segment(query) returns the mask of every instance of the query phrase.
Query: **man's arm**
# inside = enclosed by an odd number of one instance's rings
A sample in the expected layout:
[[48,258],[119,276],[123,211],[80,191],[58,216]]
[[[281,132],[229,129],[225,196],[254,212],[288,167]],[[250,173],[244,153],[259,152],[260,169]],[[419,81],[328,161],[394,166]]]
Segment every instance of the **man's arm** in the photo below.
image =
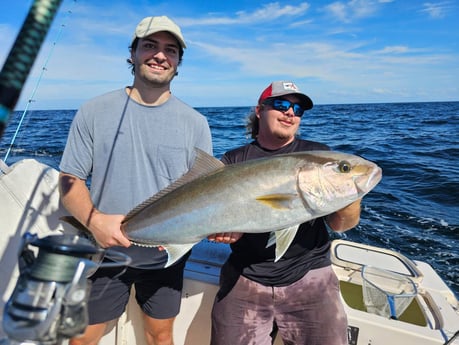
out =
[[349,230],[354,227],[358,224],[360,219],[361,203],[361,199],[359,199],[344,208],[326,216],[326,221],[329,227],[334,231],[339,232],[343,232]]
[[130,242],[121,230],[121,223],[125,215],[113,215],[105,214],[96,209],[91,199],[89,191],[86,185],[86,181],[79,178],[73,175],[60,172],[59,185],[61,201],[69,213],[73,216],[91,232],[95,239],[101,247],[105,248],[113,246],[122,246],[126,247],[130,246]]

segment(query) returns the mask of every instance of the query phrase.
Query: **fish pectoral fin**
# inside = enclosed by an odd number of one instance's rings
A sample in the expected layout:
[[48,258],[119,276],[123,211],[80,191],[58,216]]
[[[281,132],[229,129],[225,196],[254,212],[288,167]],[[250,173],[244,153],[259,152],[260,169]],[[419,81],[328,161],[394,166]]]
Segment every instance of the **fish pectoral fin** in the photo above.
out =
[[166,268],[172,265],[181,258],[192,249],[192,247],[197,243],[190,243],[192,244],[188,244],[162,245],[162,247],[167,251],[168,255],[168,260],[165,266],[165,268]]
[[268,240],[265,248],[267,248],[275,244],[276,242],[276,233],[277,232],[273,231],[271,232],[270,232]]
[[256,200],[268,206],[269,207],[277,209],[289,209],[291,208],[291,204],[294,199],[297,198],[297,194],[284,194],[278,193],[280,194],[270,194],[261,196],[256,198]]
[[284,228],[286,229],[282,229],[270,232],[268,240],[265,248],[267,248],[271,246],[276,244],[278,237],[280,242],[282,242],[286,236],[290,236],[290,232],[288,231],[292,228]]
[[275,231],[271,233],[266,247],[269,247],[271,241],[275,240],[276,247],[275,252],[275,258],[274,262],[277,262],[285,253],[289,247],[296,235],[299,225],[295,225],[288,228]]

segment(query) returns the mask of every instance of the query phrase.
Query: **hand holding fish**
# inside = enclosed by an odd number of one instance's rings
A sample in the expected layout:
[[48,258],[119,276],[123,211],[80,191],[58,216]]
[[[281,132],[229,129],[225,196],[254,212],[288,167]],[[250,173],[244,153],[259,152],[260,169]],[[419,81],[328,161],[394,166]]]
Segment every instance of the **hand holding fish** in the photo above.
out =
[[359,222],[360,218],[361,202],[362,198],[361,197],[347,206],[329,215],[325,218],[328,225],[333,231],[338,232],[343,232],[351,229],[356,226]]
[[[126,245],[124,232],[132,243],[144,246],[161,247],[168,252],[167,268],[184,255],[197,243],[204,238],[225,243],[233,243],[245,233],[272,232],[268,245],[276,244],[276,261],[282,256],[295,236],[299,224],[326,215],[332,229],[336,231],[344,231],[356,225],[360,216],[360,199],[376,186],[382,177],[382,171],[377,165],[360,157],[338,152],[326,151],[299,152],[224,166],[216,159],[198,150],[195,164],[190,172],[165,189],[134,208],[121,221],[118,215],[104,215],[94,209],[87,190],[82,194],[61,186],[64,204],[70,212],[80,219],[88,219],[88,226],[101,245]],[[70,205],[66,202],[68,194],[74,194],[78,203]],[[215,167],[204,174],[194,171],[203,167]],[[76,180],[73,184],[73,190],[78,185],[84,186],[84,182]]]
[[130,247],[131,243],[124,233],[121,228],[121,223],[124,218],[124,215],[118,215],[106,214],[97,212],[92,216],[91,227],[91,232],[94,238],[97,242],[102,248],[106,248],[116,246]]
[[90,232],[95,241],[103,248],[115,246],[120,246],[129,247],[131,243],[124,233],[121,224],[125,217],[124,215],[108,214],[100,212],[93,204],[89,191],[86,185],[86,181],[70,174],[60,172],[59,185],[62,203],[72,216],[63,219],[77,229]]
[[224,233],[218,233],[210,235],[207,238],[208,240],[220,243],[224,243],[229,244],[233,243],[240,239],[242,237],[243,233],[235,232],[226,232]]

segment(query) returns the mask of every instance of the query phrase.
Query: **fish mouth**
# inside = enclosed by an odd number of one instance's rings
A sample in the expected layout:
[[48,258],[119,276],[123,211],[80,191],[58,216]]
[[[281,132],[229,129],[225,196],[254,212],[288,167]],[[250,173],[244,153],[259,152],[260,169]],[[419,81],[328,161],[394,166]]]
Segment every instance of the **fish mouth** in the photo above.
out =
[[367,169],[372,171],[368,177],[363,174],[359,176],[356,176],[354,180],[355,185],[359,193],[365,194],[372,190],[381,180],[382,178],[382,170],[381,168],[377,166],[374,166]]

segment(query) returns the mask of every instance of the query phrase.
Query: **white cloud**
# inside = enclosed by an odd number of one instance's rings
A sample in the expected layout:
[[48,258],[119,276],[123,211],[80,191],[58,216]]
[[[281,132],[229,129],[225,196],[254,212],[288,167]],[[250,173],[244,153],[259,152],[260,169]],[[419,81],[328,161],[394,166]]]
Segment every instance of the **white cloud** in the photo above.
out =
[[336,1],[324,7],[325,12],[340,21],[345,23],[349,23],[357,19],[369,17],[373,15],[377,12],[380,7],[379,3],[385,3],[389,1],[360,0],[351,0],[347,2]]
[[299,16],[305,14],[310,7],[309,3],[304,2],[294,6],[290,5],[281,6],[278,2],[274,2],[262,6],[262,7],[251,12],[243,11],[237,11],[234,17],[220,16],[217,14],[213,14],[209,17],[191,18],[179,18],[179,22],[183,26],[208,25],[206,26],[217,25],[225,25],[250,24],[275,20],[281,18]]
[[376,51],[376,53],[381,54],[393,54],[391,53],[401,54],[406,53],[411,51],[409,47],[405,46],[387,46],[380,50]]
[[450,2],[448,1],[443,1],[445,2],[441,2],[433,3],[431,2],[423,3],[422,7],[421,12],[427,13],[431,18],[435,19],[439,19],[445,17],[452,6]]
[[[279,1],[240,11],[242,5],[234,4],[232,12],[207,12],[203,10],[191,12],[189,17],[181,17],[185,10],[175,12],[165,3],[158,2],[148,7],[124,6],[116,1],[103,12],[95,1],[82,0],[75,8],[64,30],[62,39],[58,42],[37,96],[37,107],[42,101],[55,102],[57,98],[67,107],[77,106],[95,95],[130,84],[133,80],[125,61],[128,56],[128,46],[134,26],[147,13],[165,13],[182,26],[188,46],[179,75],[172,85],[173,92],[192,106],[237,105],[251,105],[259,93],[259,87],[277,78],[290,78],[309,91],[316,103],[383,101],[398,101],[400,97],[415,98],[424,90],[431,90],[434,84],[437,91],[429,96],[440,100],[457,99],[458,62],[457,47],[449,43],[457,41],[457,32],[445,27],[440,36],[428,27],[429,23],[439,24],[414,11],[402,13],[410,24],[406,32],[391,24],[388,11],[382,12],[383,7],[389,0],[371,0],[335,1],[326,9],[304,2],[295,7]],[[56,26],[43,47],[24,94],[24,99],[28,97],[55,36]],[[7,44],[8,36],[11,44],[15,31],[0,24],[0,42]],[[366,17],[372,20],[359,22],[357,19]],[[448,41],[442,41],[447,29]],[[449,2],[438,2],[445,7]],[[332,14],[336,21],[329,20]],[[57,26],[62,20],[56,19]],[[421,31],[430,35],[421,35]]]

